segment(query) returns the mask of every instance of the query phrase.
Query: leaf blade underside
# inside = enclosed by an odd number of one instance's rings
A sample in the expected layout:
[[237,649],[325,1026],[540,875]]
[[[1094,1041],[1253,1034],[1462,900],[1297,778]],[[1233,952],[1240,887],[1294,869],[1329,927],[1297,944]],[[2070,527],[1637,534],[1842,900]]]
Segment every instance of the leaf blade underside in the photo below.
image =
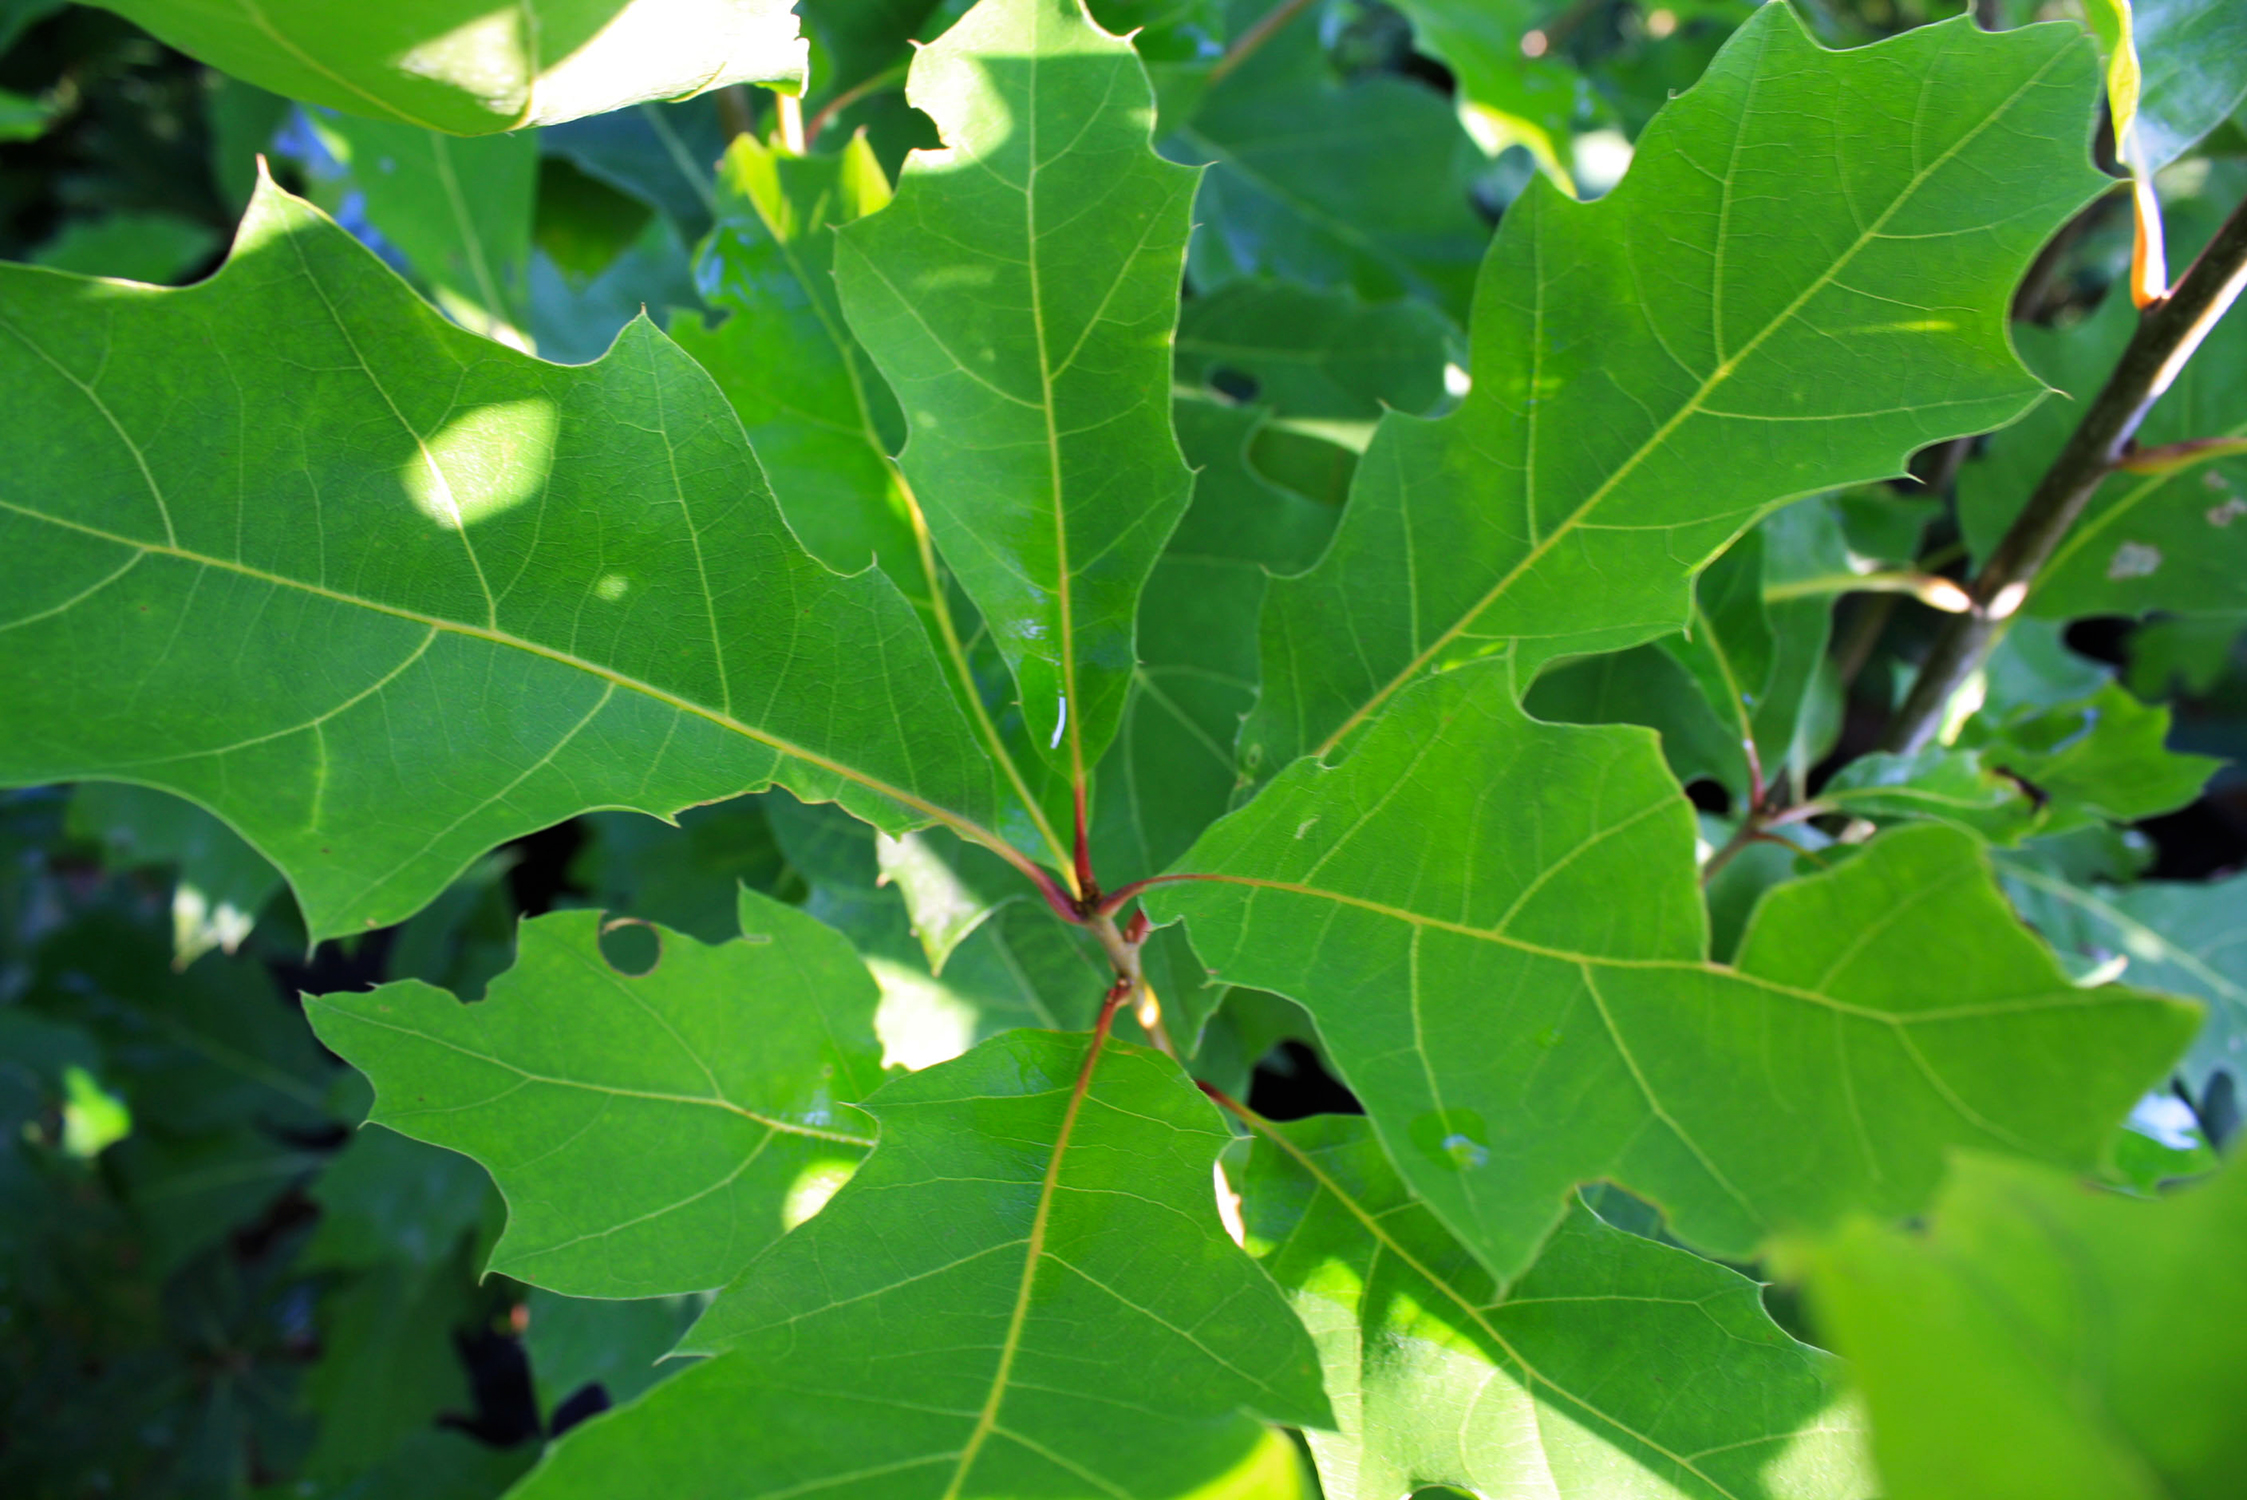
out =
[[837,234],[836,273],[848,322],[896,392],[911,434],[900,458],[940,550],[981,613],[1016,680],[1029,737],[1050,762],[1079,783],[1113,736],[1133,667],[1133,626],[1140,589],[1189,498],[1191,479],[1170,426],[1170,348],[1195,172],[1159,159],[1149,147],[1153,94],[1131,45],[1098,30],[1075,0],[987,0],[915,57],[907,97],[936,119],[948,146],[910,158],[889,206]]
[[[882,1145],[819,1216],[766,1252],[719,1300],[681,1347],[715,1357],[557,1446],[523,1492],[526,1498],[703,1492],[773,1497],[831,1490],[888,1500],[1183,1495],[1266,1457],[1266,1431],[1242,1409],[1276,1421],[1327,1422],[1309,1341],[1269,1282],[1217,1226],[1209,1169],[1226,1138],[1209,1105],[1157,1054],[1110,1041],[1086,1078],[1088,1037],[1017,1031],[885,1087],[867,1106],[882,1121]],[[729,1436],[745,1428],[761,1435],[749,1448]]]
[[1481,272],[1473,324],[1474,384],[1461,411],[1432,423],[1390,414],[1367,452],[1344,524],[1319,567],[1270,590],[1263,620],[1264,693],[1240,740],[1244,762],[1258,774],[1341,742],[1425,671],[1502,653],[1524,686],[1556,656],[1622,649],[1685,625],[1691,573],[1766,508],[1817,489],[1899,473],[1913,448],[2010,422],[2041,394],[2013,355],[2004,330],[2012,283],[2048,232],[2104,185],[2080,146],[2096,87],[2095,58],[2079,33],[2031,28],[1992,36],[1952,22],[1840,54],[1819,48],[1785,8],[1764,7],[1644,133],[1625,182],[1594,205],[1577,204],[1540,178],[1510,210]]
[[[0,272],[0,371],[15,393],[0,421],[18,468],[0,503],[0,596],[8,600],[10,718],[0,733],[0,780],[21,784],[92,777],[161,785],[215,810],[287,874],[315,938],[402,919],[486,848],[595,806],[634,807],[658,814],[777,782],[897,829],[935,820],[975,834],[992,807],[991,774],[908,605],[878,574],[839,579],[805,553],[781,520],[732,414],[702,371],[642,319],[594,366],[549,366],[450,327],[333,224],[265,183],[226,268],[201,286],[173,292],[12,269]],[[33,670],[46,660],[99,663],[77,674]]]
[[511,1210],[489,1268],[572,1297],[637,1298],[706,1290],[726,1283],[800,1213],[804,1194],[828,1188],[874,1144],[871,1126],[850,1106],[880,1082],[875,985],[844,940],[807,915],[743,890],[741,920],[753,937],[711,946],[665,931],[658,967],[642,976],[619,973],[600,952],[598,912],[562,911],[521,924],[516,964],[492,982],[488,998],[468,1006],[419,980],[307,1000],[319,1037],[367,1075],[378,1091],[372,1122],[472,1157],[490,1170]]
[[[1718,1255],[1746,1256],[1774,1229],[1824,1223],[1856,1207],[1911,1213],[1933,1187],[1949,1146],[1971,1144],[2089,1165],[2130,1103],[2191,1038],[2193,1007],[2117,987],[2076,990],[2048,951],[2013,922],[1971,837],[1938,824],[1892,832],[1835,872],[1794,882],[1764,899],[1732,966],[1712,963],[1694,861],[1693,814],[1647,730],[1540,725],[1516,708],[1503,662],[1449,672],[1407,691],[1338,767],[1302,760],[1205,835],[1147,901],[1157,922],[1184,917],[1195,949],[1224,982],[1275,991],[1302,1002],[1408,1181],[1503,1280],[1527,1266],[1576,1183],[1605,1176],[1662,1205],[1679,1236]],[[1927,953],[1943,954],[1942,981],[1929,983]],[[2017,1067],[2024,1054],[2040,1058],[2033,1081]]]

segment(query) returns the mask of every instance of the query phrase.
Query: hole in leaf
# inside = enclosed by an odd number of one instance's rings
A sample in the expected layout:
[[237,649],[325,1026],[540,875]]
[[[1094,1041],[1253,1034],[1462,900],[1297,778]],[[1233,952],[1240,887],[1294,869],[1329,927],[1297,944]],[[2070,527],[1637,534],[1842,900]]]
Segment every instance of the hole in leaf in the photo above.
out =
[[1684,789],[1693,806],[1699,811],[1719,816],[1729,814],[1731,799],[1725,787],[1714,778],[1702,777],[1688,783]]
[[604,923],[600,931],[599,944],[603,959],[613,970],[626,977],[641,977],[654,971],[661,959],[661,942],[656,930],[645,922],[632,918],[618,918]]
[[1236,403],[1244,404],[1254,401],[1260,392],[1260,383],[1253,375],[1233,369],[1220,367],[1210,370],[1207,383],[1212,390]]

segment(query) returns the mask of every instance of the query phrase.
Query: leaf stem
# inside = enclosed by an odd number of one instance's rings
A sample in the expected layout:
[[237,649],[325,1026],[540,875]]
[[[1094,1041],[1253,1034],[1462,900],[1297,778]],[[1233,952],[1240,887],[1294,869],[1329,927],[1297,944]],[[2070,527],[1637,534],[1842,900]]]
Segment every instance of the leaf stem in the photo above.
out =
[[1234,42],[1210,70],[1206,83],[1213,87],[1243,64],[1309,6],[1310,0],[1284,0],[1256,22]]
[[2108,380],[2006,534],[1968,588],[1972,608],[1953,616],[1937,639],[1887,737],[1886,748],[1907,754],[1923,747],[1934,736],[1954,695],[1982,664],[2026,599],[2038,572],[2107,476],[2131,457],[2130,442],[2146,415],[2247,284],[2247,204],[2235,209],[2170,295],[2150,305]]
[[[1008,779],[1056,863],[1075,886],[1071,856],[1033,794],[985,706],[949,608],[944,580],[922,508],[896,459],[882,453],[910,518],[922,570],[928,584],[931,615],[961,682],[962,694],[997,763]],[[1027,867],[1043,888],[1052,882],[1033,863]],[[866,420],[870,442],[874,439],[870,415]],[[1082,894],[1073,887],[1069,895]],[[874,443],[877,452],[882,452],[880,443]]]
[[869,96],[900,85],[906,80],[909,64],[901,62],[885,69],[836,95],[820,107],[803,125],[803,140],[806,151],[814,145],[823,129],[835,116]]

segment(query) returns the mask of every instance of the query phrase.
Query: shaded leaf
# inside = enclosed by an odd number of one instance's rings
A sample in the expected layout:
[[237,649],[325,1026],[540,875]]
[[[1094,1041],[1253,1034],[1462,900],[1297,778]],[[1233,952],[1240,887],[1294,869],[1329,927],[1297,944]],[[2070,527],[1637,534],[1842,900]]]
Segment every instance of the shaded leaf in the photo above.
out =
[[1253,1243],[1317,1340],[1342,1430],[1308,1434],[1330,1500],[1376,1500],[1442,1482],[1492,1496],[1528,1491],[1562,1498],[1651,1493],[1698,1497],[1844,1497],[1874,1492],[1857,1422],[1841,1397],[1838,1362],[1788,1337],[1764,1313],[1755,1283],[1698,1257],[1613,1228],[1579,1202],[1510,1292],[1501,1298],[1483,1267],[1413,1198],[1361,1118],[1326,1116],[1279,1126],[1258,1124],[1242,1210]]
[[1411,19],[1420,49],[1448,64],[1456,80],[1458,112],[1464,127],[1486,154],[1493,155],[1518,144],[1567,181],[1561,154],[1586,92],[1581,78],[1565,58],[1531,54],[1524,37],[1548,17],[1544,8],[1517,0],[1401,0],[1400,8]]
[[2039,812],[2018,781],[1984,765],[1980,752],[1934,745],[1906,756],[1881,751],[1864,755],[1846,765],[1825,784],[1814,801],[1819,805],[1869,820],[1932,818],[1967,828],[1996,843],[2011,844],[2035,826]]
[[183,968],[213,948],[233,953],[248,935],[265,903],[282,887],[278,872],[220,820],[192,803],[151,789],[116,783],[88,783],[74,791],[66,826],[74,836],[98,840],[112,869],[151,864],[176,866],[177,877],[172,900],[174,965]]
[[165,293],[0,269],[0,372],[16,395],[0,416],[18,478],[0,508],[0,596],[7,600],[9,720],[0,732],[0,781],[105,777],[161,785],[214,809],[289,876],[314,937],[391,922],[421,906],[483,849],[595,805],[664,811],[780,781],[897,829],[937,816],[967,827],[990,807],[989,774],[908,606],[881,577],[838,578],[801,551],[773,508],[732,415],[700,369],[642,320],[596,366],[547,366],[449,327],[328,221],[267,184],[224,272],[197,287]]
[[[1463,321],[1488,229],[1471,208],[1458,159],[1470,149],[1444,97],[1418,84],[1391,76],[1342,81],[1323,55],[1316,14],[1295,17],[1199,100],[1191,116],[1164,144],[1167,154],[1209,167],[1197,199],[1190,268],[1197,289],[1209,291],[1241,279],[1276,277],[1324,289],[1351,289],[1371,301],[1411,296],[1431,302],[1454,320]],[[1233,27],[1243,31],[1269,9],[1258,0],[1233,0]]]
[[1960,742],[1979,748],[1984,762],[2003,769],[2033,785],[2044,800],[2045,826],[2055,833],[2097,817],[2124,822],[2172,811],[2192,801],[2222,762],[2209,757],[2174,753],[2166,749],[2170,715],[2166,708],[2143,704],[2122,687],[2110,683],[2088,698],[2046,707],[2027,707],[2001,717],[1972,720]]
[[[2232,454],[2162,473],[2115,472],[2104,481],[2037,574],[2022,611],[2051,620],[2094,614],[2237,611],[2247,600],[2247,458]],[[2022,356],[2037,374],[2071,399],[2048,401],[2017,427],[1992,437],[1984,458],[1961,469],[1958,486],[1958,520],[1975,559],[1988,557],[2105,381],[2138,322],[2132,301],[2118,286],[2091,317],[2063,331],[2025,325],[2016,330]],[[2148,414],[2136,437],[2142,448],[2202,439],[2247,438],[2247,318],[2222,319]],[[2230,203],[2211,196],[2175,204],[2169,214],[2172,258],[2181,268]]]
[[2021,914],[2058,948],[2097,965],[2123,957],[2131,982],[2197,998],[2208,1006],[2206,1023],[2179,1068],[2199,1098],[2217,1069],[2247,1080],[2247,875],[2202,884],[2152,880],[2121,886],[2071,876],[2044,860],[2027,856],[2001,858],[1998,871]]
[[[1743,1257],[1775,1229],[1829,1222],[1855,1207],[1909,1213],[1924,1200],[1953,1144],[1986,1144],[2070,1163],[2093,1163],[2117,1120],[2188,1039],[2198,1018],[2186,1004],[2114,987],[2080,991],[2008,913],[1974,839],[1938,824],[1892,832],[1831,873],[1787,884],[1763,898],[1732,966],[1709,963],[1690,809],[1644,730],[1538,725],[1514,706],[1504,663],[1445,673],[1405,694],[1337,767],[1301,760],[1204,836],[1176,867],[1196,877],[1149,892],[1155,919],[1187,918],[1195,948],[1224,981],[1280,992],[1302,1003],[1408,1181],[1498,1276],[1509,1280],[1529,1263],[1576,1183],[1603,1176],[1662,1206],[1681,1238],[1719,1254]],[[1927,984],[1928,954],[1943,955],[1943,982]]]
[[497,1206],[488,1174],[475,1161],[383,1128],[359,1130],[328,1164],[306,1194],[320,1210],[320,1222],[304,1252],[302,1263],[310,1267],[342,1267],[369,1270],[398,1265],[426,1270],[447,1261],[470,1233],[480,1233]]
[[440,307],[465,328],[519,348],[525,343],[528,262],[539,179],[538,139],[528,133],[463,140],[394,121],[331,115],[311,117],[314,130],[349,175],[349,186],[362,194],[365,219],[406,258]]
[[1871,1411],[1874,1453],[1893,1500],[2004,1500],[2065,1494],[2087,1500],[2225,1496],[2235,1491],[2247,1450],[2237,1413],[2247,1382],[2236,1331],[2247,1318],[2247,1282],[2236,1275],[2237,1248],[2247,1231],[2247,1175],[2235,1166],[2203,1184],[2153,1202],[2090,1191],[2056,1172],[1970,1155],[1961,1160],[1920,1232],[1856,1220],[1826,1242],[1800,1247],[1795,1264],[1807,1273],[1818,1314],[1848,1356]]
[[697,277],[706,301],[726,319],[714,329],[682,322],[673,337],[709,371],[736,410],[790,526],[813,554],[840,572],[857,572],[876,560],[911,598],[928,592],[905,497],[887,457],[902,439],[903,422],[890,391],[845,324],[833,277],[834,226],[853,221],[889,202],[890,188],[861,137],[836,155],[798,158],[747,135],[734,138],[720,166],[717,228],[697,253]]
[[732,83],[767,83],[797,91],[804,80],[805,56],[788,0],[528,0],[496,10],[475,0],[415,0],[371,6],[344,0],[299,0],[277,13],[249,0],[111,0],[110,6],[172,46],[275,93],[365,116],[461,135],[478,135],[596,115],[641,100],[676,98]]
[[1164,1058],[1111,1041],[1086,1073],[1089,1038],[1016,1031],[955,1060],[891,1082],[867,1104],[882,1124],[882,1145],[821,1215],[765,1252],[713,1306],[683,1347],[716,1356],[564,1440],[521,1492],[527,1499],[716,1491],[749,1498],[834,1489],[865,1497],[1078,1497],[1088,1492],[1149,1497],[1225,1492],[1216,1480],[1293,1463],[1286,1444],[1246,1414],[1314,1424],[1328,1419],[1310,1343],[1275,1289],[1218,1227],[1210,1171],[1226,1136],[1211,1107]]
[[1618,649],[1681,627],[1691,572],[1764,509],[1795,494],[1899,471],[1912,448],[2011,420],[2038,394],[2006,344],[2010,284],[2039,241],[2102,183],[2081,152],[2094,63],[2088,44],[2057,27],[1986,35],[1961,19],[1846,54],[1819,49],[1786,7],[1765,7],[1734,36],[1699,85],[1668,107],[1641,138],[1629,178],[1598,204],[1577,204],[1541,178],[1512,207],[1483,269],[1474,330],[1474,385],[1459,413],[1433,423],[1389,415],[1361,465],[1349,512],[1327,557],[1308,575],[1273,586],[1263,622],[1264,693],[1242,736],[1243,759],[1268,771],[1304,750],[1332,748],[1423,672],[1499,653],[1525,688],[1539,665],[1559,656]]
[[684,1296],[618,1301],[567,1297],[534,1288],[527,1302],[528,1324],[523,1335],[540,1408],[550,1425],[557,1409],[585,1386],[598,1383],[613,1406],[624,1404],[651,1386],[687,1367],[684,1361],[661,1363],[702,1308],[700,1298]]
[[[1176,341],[1176,370],[1181,383],[1267,408],[1288,418],[1318,421],[1373,421],[1387,408],[1423,414],[1445,399],[1444,371],[1450,334],[1443,318],[1422,301],[1365,303],[1348,293],[1320,291],[1287,282],[1235,282],[1183,305]],[[1188,443],[1188,462],[1203,466]]]
[[1080,781],[1113,736],[1132,674],[1134,613],[1147,574],[1188,499],[1190,480],[1171,430],[1169,352],[1194,174],[1157,158],[1148,145],[1153,97],[1136,54],[1089,22],[1078,0],[986,0],[915,57],[907,97],[936,120],[947,147],[909,159],[890,207],[838,233],[835,271],[850,324],[896,392],[912,434],[900,459],[936,540],[1013,672],[1030,738],[1053,765]]
[[662,950],[655,969],[637,977],[613,969],[600,950],[597,912],[560,912],[523,923],[516,965],[491,983],[490,998],[471,1006],[416,980],[307,1000],[320,1038],[374,1079],[378,1097],[371,1121],[473,1157],[490,1171],[509,1205],[508,1228],[493,1251],[490,1268],[571,1296],[641,1297],[720,1286],[816,1203],[871,1145],[871,1134],[849,1105],[878,1081],[873,986],[847,944],[804,914],[744,890],[740,899],[744,937],[716,947],[658,930]]

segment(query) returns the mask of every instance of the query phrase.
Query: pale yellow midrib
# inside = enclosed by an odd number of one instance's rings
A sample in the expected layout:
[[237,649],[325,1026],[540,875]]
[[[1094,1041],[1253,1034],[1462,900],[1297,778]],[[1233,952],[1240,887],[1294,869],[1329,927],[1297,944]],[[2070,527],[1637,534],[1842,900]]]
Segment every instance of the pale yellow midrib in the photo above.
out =
[[522,651],[644,696],[871,790],[995,850],[1005,847],[997,835],[968,819],[857,769],[622,672],[502,630],[480,627],[361,597],[184,548],[133,539],[0,499],[0,508],[110,543],[177,559],[404,620],[439,631]]

